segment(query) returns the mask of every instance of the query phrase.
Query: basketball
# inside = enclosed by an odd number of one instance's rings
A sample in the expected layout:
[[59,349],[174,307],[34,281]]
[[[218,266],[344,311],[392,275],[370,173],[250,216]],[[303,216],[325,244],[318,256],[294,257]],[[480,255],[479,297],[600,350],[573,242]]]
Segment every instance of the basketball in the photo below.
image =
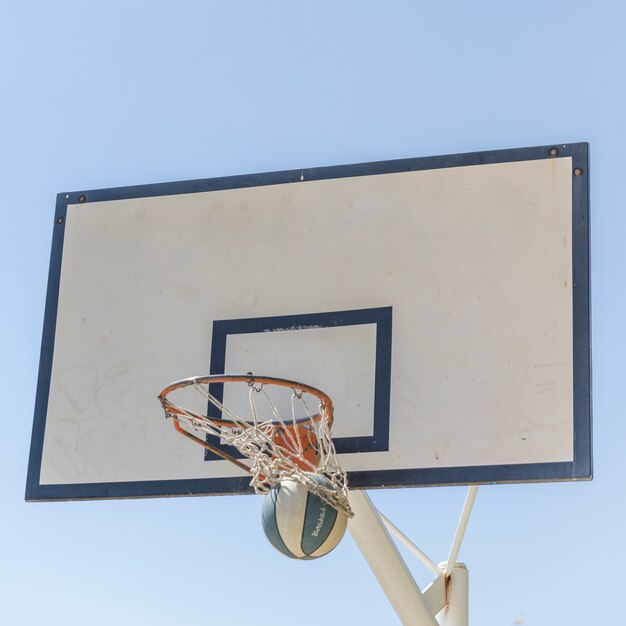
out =
[[[308,491],[301,483],[294,479],[286,479],[272,486],[265,498],[262,510],[262,523],[265,534],[274,547],[287,556],[296,559],[314,559],[326,554],[336,547],[344,535],[347,525],[347,516],[326,503],[318,496]],[[315,477],[318,482],[325,481],[323,477]]]

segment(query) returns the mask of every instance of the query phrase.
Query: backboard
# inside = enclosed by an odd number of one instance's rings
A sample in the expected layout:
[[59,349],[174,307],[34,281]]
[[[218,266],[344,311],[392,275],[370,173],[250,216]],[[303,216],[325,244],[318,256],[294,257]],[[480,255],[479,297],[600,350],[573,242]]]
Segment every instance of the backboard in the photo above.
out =
[[244,471],[176,435],[162,413],[156,394],[171,381],[199,374],[254,374],[299,380],[329,393],[335,405],[334,442],[352,488],[585,479],[591,478],[588,169],[588,146],[581,143],[350,165],[60,194],[57,201],[26,498],[32,500],[250,493]]

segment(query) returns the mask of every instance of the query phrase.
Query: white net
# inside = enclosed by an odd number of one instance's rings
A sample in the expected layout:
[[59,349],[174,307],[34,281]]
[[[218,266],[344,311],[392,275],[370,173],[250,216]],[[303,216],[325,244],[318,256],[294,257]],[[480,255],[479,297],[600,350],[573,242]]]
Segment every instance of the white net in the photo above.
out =
[[[331,506],[349,516],[353,515],[348,502],[347,475],[339,463],[331,435],[333,408],[331,399],[321,391],[294,381],[264,377],[238,376],[206,376],[187,379],[171,384],[159,396],[166,415],[182,425],[218,438],[220,448],[224,445],[232,446],[250,461],[251,485],[257,493],[264,494],[275,484],[286,478],[295,479]],[[229,455],[221,451],[220,455],[242,466]],[[215,448],[203,442],[210,450]]]

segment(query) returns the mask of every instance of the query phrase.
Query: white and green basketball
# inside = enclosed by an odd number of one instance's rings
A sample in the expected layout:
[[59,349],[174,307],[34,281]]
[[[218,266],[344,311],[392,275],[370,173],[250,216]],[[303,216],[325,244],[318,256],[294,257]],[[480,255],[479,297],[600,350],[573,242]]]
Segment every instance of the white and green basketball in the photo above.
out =
[[[320,497],[309,491],[301,483],[294,479],[286,479],[274,485],[265,497],[262,510],[262,521],[264,532],[274,547],[287,556],[297,559],[312,559],[325,555],[338,545],[344,534],[347,526],[347,516],[323,501]],[[320,477],[315,478],[321,483],[324,479]]]

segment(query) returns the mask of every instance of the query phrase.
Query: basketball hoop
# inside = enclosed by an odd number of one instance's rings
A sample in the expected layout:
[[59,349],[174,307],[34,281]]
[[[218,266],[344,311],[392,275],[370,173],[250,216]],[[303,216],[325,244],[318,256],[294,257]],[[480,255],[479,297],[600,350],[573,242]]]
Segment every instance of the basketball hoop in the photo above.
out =
[[[295,479],[331,506],[349,516],[353,515],[349,505],[346,473],[340,466],[331,436],[333,420],[333,403],[329,396],[316,388],[287,379],[249,375],[210,375],[184,379],[168,385],[158,396],[167,418],[172,418],[175,429],[181,434],[251,474],[251,485],[258,494],[266,494],[273,485],[287,478]],[[219,438],[220,442],[234,447],[242,455],[252,461],[251,465],[242,462],[223,449],[189,432],[184,426]],[[174,402],[171,398],[176,394],[181,397]],[[192,409],[200,401],[202,405]]]

